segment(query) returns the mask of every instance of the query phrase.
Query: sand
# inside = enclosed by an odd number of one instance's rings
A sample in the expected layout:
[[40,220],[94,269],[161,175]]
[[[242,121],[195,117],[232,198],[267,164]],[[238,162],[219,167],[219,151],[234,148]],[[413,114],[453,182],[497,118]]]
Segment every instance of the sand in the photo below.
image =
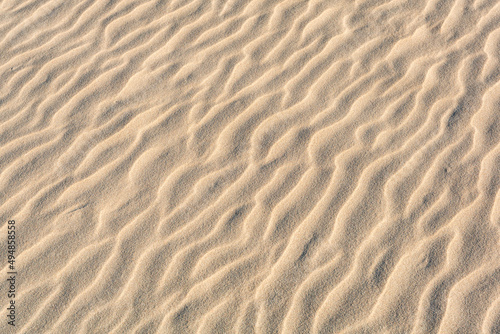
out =
[[500,2],[496,0],[309,0],[120,0],[0,0],[0,182],[1,316],[0,333],[117,333],[286,333],[500,334]]

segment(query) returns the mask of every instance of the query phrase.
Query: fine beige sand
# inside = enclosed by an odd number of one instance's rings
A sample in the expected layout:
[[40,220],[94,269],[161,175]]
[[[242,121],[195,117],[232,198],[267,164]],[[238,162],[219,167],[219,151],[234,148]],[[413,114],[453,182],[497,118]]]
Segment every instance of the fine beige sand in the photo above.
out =
[[[249,333],[444,334],[500,334],[500,0],[4,0],[0,2],[0,182],[1,334]],[[9,220],[15,220],[15,262],[11,268],[8,262]],[[8,323],[10,301],[15,300],[15,327]],[[15,282],[8,280],[14,267]],[[7,297],[13,287],[16,297]]]

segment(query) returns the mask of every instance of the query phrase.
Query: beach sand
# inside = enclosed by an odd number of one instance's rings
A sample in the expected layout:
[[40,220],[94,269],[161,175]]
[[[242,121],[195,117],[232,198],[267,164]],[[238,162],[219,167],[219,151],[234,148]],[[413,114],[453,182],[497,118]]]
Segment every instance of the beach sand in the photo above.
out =
[[0,0],[0,227],[2,315],[0,333],[53,334],[154,333],[242,333],[449,334],[500,334],[500,2],[495,0],[172,0],[83,0]]

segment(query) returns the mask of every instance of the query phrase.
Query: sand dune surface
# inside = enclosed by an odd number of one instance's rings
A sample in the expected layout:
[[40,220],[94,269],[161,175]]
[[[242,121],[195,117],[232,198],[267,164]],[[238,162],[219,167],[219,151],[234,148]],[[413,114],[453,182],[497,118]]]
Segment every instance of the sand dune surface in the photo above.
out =
[[495,0],[87,0],[0,0],[0,208],[2,312],[0,333],[53,334],[152,333],[240,333],[451,334],[500,334],[500,2]]

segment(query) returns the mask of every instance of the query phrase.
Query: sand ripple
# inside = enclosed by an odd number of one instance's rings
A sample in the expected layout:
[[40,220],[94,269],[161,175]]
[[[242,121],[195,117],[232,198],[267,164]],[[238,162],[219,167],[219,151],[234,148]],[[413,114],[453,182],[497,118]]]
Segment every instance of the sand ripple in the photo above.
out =
[[[140,1],[8,0],[0,2],[0,214],[2,223],[0,249],[6,250],[7,219],[16,219],[18,242],[18,333],[416,333],[500,333],[500,2],[493,0],[390,0],[334,1],[214,0]],[[0,333],[15,333],[2,316]],[[1,277],[8,275],[4,260]]]

